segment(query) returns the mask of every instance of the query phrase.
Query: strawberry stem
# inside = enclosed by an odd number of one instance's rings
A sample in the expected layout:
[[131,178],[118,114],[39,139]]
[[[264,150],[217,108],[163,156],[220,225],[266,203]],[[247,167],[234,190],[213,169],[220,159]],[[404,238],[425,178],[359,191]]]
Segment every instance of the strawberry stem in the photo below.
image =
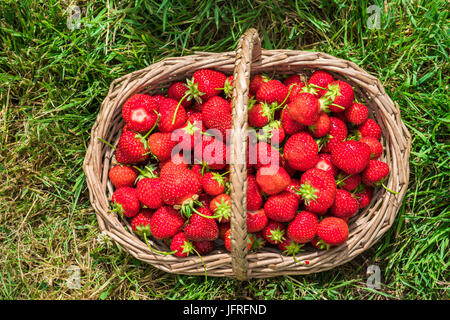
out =
[[108,142],[103,139],[99,137],[97,137],[97,139],[110,147],[116,151],[117,149],[117,148]]
[[151,246],[148,242],[146,234],[144,232],[144,239],[146,244],[151,251],[157,254],[164,255],[171,255],[177,252],[176,250],[174,251],[167,252],[159,251],[151,247]]
[[176,118],[177,113],[180,106],[183,101],[186,97],[190,96],[189,90],[180,100],[178,103],[176,108],[175,111],[172,122],[171,124],[174,125]]
[[381,186],[389,192],[393,194],[399,194],[399,192],[394,191],[385,186],[384,183],[381,183]]

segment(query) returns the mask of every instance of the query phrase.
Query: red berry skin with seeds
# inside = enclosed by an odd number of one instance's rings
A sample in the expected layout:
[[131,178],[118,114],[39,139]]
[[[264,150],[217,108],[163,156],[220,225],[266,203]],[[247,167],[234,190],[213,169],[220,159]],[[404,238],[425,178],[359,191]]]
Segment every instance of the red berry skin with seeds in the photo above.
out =
[[271,166],[267,166],[259,169],[256,176],[256,180],[261,190],[266,193],[270,195],[277,194],[281,192],[291,183],[291,179],[289,175],[283,167]]
[[369,205],[372,198],[373,192],[372,188],[368,187],[364,187],[364,188],[362,191],[358,192],[355,193],[355,196],[358,202],[360,210],[368,206]]
[[331,154],[331,159],[334,165],[346,173],[351,175],[359,173],[363,171],[367,166],[369,162],[370,158],[370,149],[367,144],[362,143],[357,141],[350,140],[346,141],[343,141],[339,143],[332,149]]
[[168,206],[164,206],[155,211],[150,221],[150,226],[152,235],[157,239],[164,239],[169,238],[182,231],[183,226],[185,222],[182,216],[178,212],[178,211]]
[[121,187],[133,187],[138,176],[138,174],[137,170],[132,167],[128,166],[121,165],[117,165],[115,166],[114,166],[110,169],[108,174],[109,178],[116,189],[120,188]]
[[130,120],[126,121],[127,130],[131,130],[140,133],[145,133],[152,129],[156,123],[158,119],[158,105],[156,101],[152,97],[148,96],[148,101],[144,104],[134,104],[129,107],[127,118]]
[[359,208],[358,201],[353,197],[351,193],[346,190],[341,189],[337,189],[336,194],[335,200],[332,206],[330,208],[328,212],[334,216],[345,219],[353,216],[357,213]]
[[270,114],[269,106],[265,104],[257,103],[248,111],[248,121],[251,126],[260,128],[268,124],[271,119]]
[[278,150],[274,148],[271,144],[261,141],[256,144],[256,146],[250,147],[251,143],[249,143],[249,149],[248,155],[250,164],[256,164],[256,168],[258,169],[265,166],[277,166],[281,165],[282,161],[281,155]]
[[317,233],[318,226],[319,222],[317,215],[313,213],[306,211],[302,211],[297,214],[294,220],[290,222],[287,228],[287,237],[292,240],[298,243],[302,244],[307,243],[313,240]]
[[141,140],[140,135],[131,131],[124,131],[119,140],[116,152],[116,159],[119,163],[126,164],[135,164],[142,163],[147,161],[149,157],[148,153],[149,151]]
[[338,183],[338,187],[344,189],[348,191],[352,191],[356,189],[360,184],[361,182],[361,178],[360,174],[354,174],[349,176],[343,173],[342,173],[337,176],[337,181],[341,181]]
[[320,221],[317,232],[318,237],[325,243],[331,246],[337,246],[343,244],[347,240],[349,232],[347,223],[343,219],[335,217],[327,217]]
[[[189,219],[188,223],[184,227],[184,231],[186,236],[189,240],[198,241],[212,241],[218,239],[219,231],[218,226],[216,220],[212,218],[207,218],[200,215],[194,212]],[[212,212],[208,209],[204,207],[201,207],[196,210],[204,215],[209,216],[213,216]]]
[[298,209],[299,205],[299,200],[297,196],[288,191],[282,191],[281,193],[274,195],[269,196],[264,205],[264,211],[269,219],[280,222],[288,222],[294,219]]
[[135,188],[127,187],[121,187],[114,192],[112,196],[112,203],[121,207],[122,208],[118,210],[126,217],[133,217],[138,214],[141,208],[141,205],[138,198],[137,193]]
[[369,113],[368,108],[364,105],[354,102],[350,107],[345,110],[345,117],[347,121],[348,122],[353,125],[357,126],[363,124],[368,118]]
[[380,140],[381,136],[381,129],[379,125],[372,119],[368,118],[364,123],[359,126],[358,127],[358,131],[362,138],[363,137],[371,137]]
[[291,183],[287,186],[288,187],[284,190],[287,191],[294,195],[299,201],[301,200],[301,196],[298,192],[298,188],[299,189],[301,184],[299,179],[291,178]]
[[192,249],[193,245],[192,242],[187,239],[185,233],[181,232],[180,232],[173,236],[170,246],[170,250],[172,251],[176,251],[174,255],[182,258],[187,256],[193,251]]
[[208,136],[203,136],[202,140],[194,147],[194,155],[196,163],[203,163],[207,165],[210,169],[215,170],[220,170],[225,168],[227,164],[226,162],[227,156],[227,148],[225,144],[219,139]]
[[[170,85],[170,86],[167,94],[168,98],[173,99],[179,102],[186,94],[188,90],[188,89],[184,83],[180,82],[175,82]],[[192,105],[192,103],[193,99],[189,100],[186,97],[181,103],[181,105],[185,108],[187,108]]]
[[256,178],[254,175],[248,174],[247,177],[247,210],[252,211],[258,210],[258,209],[262,208],[263,200],[262,194],[258,184],[257,183]]
[[289,166],[294,169],[300,171],[305,171],[315,166],[319,160],[318,153],[319,150],[316,142],[309,133],[304,132],[300,132],[288,138],[284,147],[284,152],[283,154]]
[[319,153],[319,160],[316,164],[315,168],[323,170],[330,173],[331,174],[335,177],[339,174],[339,170],[331,161],[331,155],[328,153]]
[[217,173],[211,172],[207,172],[202,178],[202,182],[203,190],[208,194],[214,196],[221,194],[225,191],[225,185],[226,179],[219,174]]
[[256,99],[261,102],[264,102],[268,104],[274,103],[281,104],[285,99],[288,93],[288,88],[284,84],[277,80],[269,80],[261,85],[261,86],[256,93]]
[[363,137],[357,141],[364,143],[368,145],[370,149],[370,158],[375,160],[379,158],[382,155],[383,151],[383,147],[379,140],[375,138],[371,137]]
[[304,92],[297,95],[294,100],[287,105],[287,109],[291,118],[296,121],[304,125],[309,126],[315,124],[319,120],[320,112],[320,107],[318,99],[313,95],[309,93]]
[[213,198],[210,202],[209,208],[214,216],[221,216],[218,218],[216,218],[219,223],[225,223],[230,221],[231,215],[231,207],[232,201],[230,195],[226,194],[220,194]]
[[262,75],[258,74],[254,76],[253,77],[250,81],[249,86],[249,91],[251,95],[256,95],[256,93],[263,84],[264,83],[268,81],[269,79],[266,78]]
[[202,120],[205,127],[209,129],[214,129],[219,131],[222,135],[221,140],[225,141],[227,133],[227,130],[231,130],[231,119],[232,119],[230,102],[226,100],[219,96],[216,96],[208,100],[207,100],[203,107],[202,112]]
[[155,132],[149,136],[148,141],[148,145],[151,153],[157,158],[159,162],[163,162],[167,161],[171,159],[172,151],[178,143],[178,141],[172,139],[172,133],[168,132]]
[[214,241],[193,241],[193,244],[196,251],[201,255],[205,255],[211,252],[214,248]]
[[131,227],[133,231],[134,232],[140,236],[147,235],[145,236],[149,236],[151,235],[150,224],[151,217],[153,216],[153,212],[152,210],[143,208],[137,215],[132,218],[131,223]]
[[308,85],[311,86],[311,85],[315,85],[319,87],[326,88],[324,89],[316,88],[317,91],[316,96],[318,98],[322,97],[327,91],[326,89],[334,80],[333,76],[327,72],[323,70],[317,70],[313,72],[308,81]]
[[323,214],[326,210],[330,208],[334,201],[336,193],[336,183],[333,176],[329,173],[316,168],[313,168],[306,171],[301,177],[300,181],[302,185],[300,191],[303,200],[305,204],[305,209],[308,211],[319,214]]
[[261,234],[263,237],[268,243],[276,245],[282,242],[286,239],[286,228],[285,224],[280,222],[269,220],[269,221],[266,226],[261,232]]
[[151,209],[157,209],[163,206],[163,203],[161,195],[161,186],[159,178],[145,178],[138,181],[136,188],[139,200],[142,204]]
[[281,117],[281,125],[287,135],[293,135],[300,132],[305,130],[306,127],[302,124],[292,119],[286,107],[282,110]]
[[363,183],[367,186],[377,186],[381,184],[385,180],[389,174],[390,170],[388,164],[384,162],[377,160],[370,160],[368,165],[366,169],[362,172],[361,176]]
[[316,138],[320,138],[323,137],[329,132],[331,123],[328,114],[324,112],[322,112],[319,117],[318,121],[314,124],[308,127],[309,132],[311,132],[312,136]]
[[351,85],[341,80],[337,80],[328,85],[328,92],[324,95],[331,100],[333,104],[340,106],[341,107],[337,107],[332,105],[329,106],[329,110],[332,112],[343,112],[352,105],[354,98],[354,93],[353,89]]
[[288,76],[283,82],[283,84],[288,88],[290,88],[291,85],[300,85],[302,88],[305,84],[302,82],[301,77],[299,74],[295,74]]
[[330,153],[336,144],[342,141],[347,138],[348,132],[346,124],[341,120],[335,117],[330,117],[330,129],[326,137],[328,141],[324,143],[321,149],[321,152]]
[[251,211],[247,211],[247,232],[250,233],[255,233],[261,231],[266,226],[268,222],[268,218],[266,214],[265,213],[264,209],[258,209],[260,210]]
[[227,76],[221,72],[215,70],[207,69],[203,69],[201,70],[197,70],[193,75],[193,82],[198,85],[198,90],[204,94],[200,96],[203,103],[207,101],[211,98],[220,94],[224,87]]
[[[163,100],[160,104],[160,117],[159,121],[158,126],[160,132],[171,132],[177,129],[182,127],[186,122],[187,116],[186,118],[186,113],[185,109],[182,105],[178,105],[178,101],[168,98]],[[175,121],[173,120],[175,116]]]
[[152,110],[159,111],[159,105],[158,98],[153,97],[149,95],[143,94],[135,94],[128,99],[124,104],[122,108],[122,117],[126,123],[131,122],[131,108],[141,108],[148,111],[150,113],[155,114]]

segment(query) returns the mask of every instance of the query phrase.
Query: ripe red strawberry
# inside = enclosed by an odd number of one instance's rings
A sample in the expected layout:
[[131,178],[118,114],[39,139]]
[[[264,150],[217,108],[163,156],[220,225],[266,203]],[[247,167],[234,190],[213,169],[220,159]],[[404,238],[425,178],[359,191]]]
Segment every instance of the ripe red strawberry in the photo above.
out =
[[319,138],[324,136],[329,132],[331,123],[328,114],[324,112],[322,112],[319,117],[318,121],[314,124],[310,126],[308,126],[308,128],[314,138]]
[[124,164],[135,164],[144,162],[148,160],[149,156],[149,151],[147,143],[146,138],[139,134],[135,133],[132,131],[124,131],[119,140],[117,148],[115,155],[118,162]]
[[332,112],[343,112],[352,105],[354,98],[354,92],[352,86],[346,82],[340,80],[336,80],[328,85],[327,89],[329,90],[323,96],[331,101],[331,103],[329,106],[329,110]]
[[358,132],[361,137],[372,137],[378,140],[380,140],[381,136],[381,129],[379,125],[372,119],[369,118],[362,124],[358,126]]
[[180,232],[173,236],[170,246],[171,251],[175,251],[173,255],[180,257],[185,257],[194,252],[193,250],[194,248],[194,244],[190,241],[187,238],[184,232]]
[[282,110],[281,117],[281,124],[286,134],[291,135],[293,135],[304,130],[305,126],[302,124],[292,119],[286,107]]
[[290,167],[296,170],[301,171],[305,171],[309,169],[314,167],[317,163],[319,159],[318,154],[318,146],[316,142],[309,133],[304,132],[300,132],[291,136],[287,141],[284,147],[283,155],[287,162]]
[[299,201],[301,200],[301,196],[298,192],[297,190],[299,189],[301,185],[300,180],[293,178],[291,178],[291,183],[286,187],[285,191],[289,192],[295,196],[296,196]]
[[173,99],[179,102],[182,99],[181,105],[185,108],[187,108],[192,105],[193,100],[192,99],[188,99],[187,95],[185,98],[186,93],[187,94],[188,90],[187,86],[182,82],[176,81],[171,84],[168,90],[167,97],[171,99]]
[[178,101],[173,99],[168,98],[161,101],[160,106],[160,118],[158,126],[160,132],[171,132],[181,127],[185,124],[186,120],[186,113],[185,109],[181,104],[179,105]]
[[368,108],[364,105],[354,102],[350,107],[345,110],[345,117],[347,121],[351,124],[356,125],[360,125],[364,123],[368,118],[368,114],[369,114]]
[[277,166],[267,166],[259,169],[256,176],[256,180],[261,190],[266,193],[270,195],[278,194],[284,190],[291,182],[290,176],[283,167]]
[[[125,122],[128,123],[132,122],[133,118],[132,110],[140,110],[153,115],[157,114],[153,111],[158,111],[159,107],[157,98],[144,94],[135,94],[128,99],[124,104],[122,108],[122,116]],[[136,130],[129,128],[131,127],[127,126],[129,130]]]
[[353,197],[351,193],[345,190],[341,189],[337,189],[336,194],[335,200],[332,206],[330,207],[329,212],[331,215],[341,218],[349,218],[355,215],[359,208],[358,201]]
[[115,188],[117,189],[121,187],[133,187],[138,176],[138,174],[137,170],[132,167],[123,165],[114,165],[109,171],[108,176]]
[[303,92],[296,96],[294,100],[287,105],[287,109],[291,118],[296,121],[304,125],[310,126],[316,123],[319,119],[320,111],[320,107],[318,99],[313,95],[309,93]]
[[322,138],[321,146],[322,144],[321,151],[329,154],[336,144],[342,141],[347,138],[348,132],[346,125],[343,121],[335,117],[330,117],[330,129],[327,135]]
[[264,209],[258,209],[260,210],[251,211],[247,211],[247,232],[250,233],[255,233],[260,231],[266,226],[268,222],[268,218],[266,214],[265,213]]
[[331,159],[331,155],[328,153],[319,153],[319,160],[316,165],[315,168],[317,168],[328,172],[333,175],[332,176],[336,177],[339,173],[339,169],[332,163]]
[[194,99],[197,103],[202,104],[209,100],[211,97],[219,95],[222,91],[224,87],[227,76],[221,72],[209,69],[202,69],[195,72],[194,73],[191,80],[187,80],[188,93],[192,98],[188,99]]
[[140,133],[145,133],[152,129],[155,125],[158,119],[158,105],[156,101],[150,96],[146,96],[145,101],[133,99],[134,103],[128,105],[127,103],[131,98],[126,102],[126,106],[123,106],[127,108],[127,118],[126,122],[127,130],[131,130]]
[[369,205],[372,198],[373,193],[373,189],[369,187],[365,186],[363,187],[355,193],[355,198],[357,199],[359,206],[360,209],[362,209],[368,206]]
[[150,227],[152,235],[157,239],[163,239],[171,237],[180,232],[181,232],[185,221],[178,211],[168,206],[164,206],[155,211],[150,221]]
[[263,75],[257,74],[258,75],[254,75],[249,84],[249,91],[251,95],[256,95],[257,92],[262,85],[263,84],[271,79]]
[[302,185],[298,191],[301,195],[304,201],[306,210],[315,213],[322,214],[329,208],[330,208],[334,201],[336,193],[336,183],[333,176],[328,172],[315,168],[313,168],[306,171],[302,176],[300,181]]
[[262,127],[268,124],[271,120],[273,117],[273,112],[271,106],[265,103],[257,103],[250,108],[249,107],[248,116],[248,120],[250,125],[254,127]]
[[283,254],[294,256],[299,253],[304,245],[296,242],[290,239],[291,238],[286,238],[285,240],[277,245],[278,249],[282,251]]
[[310,77],[307,84],[307,91],[305,92],[309,92],[313,94],[318,98],[322,97],[327,91],[327,89],[328,85],[332,83],[334,80],[333,76],[327,72],[323,70],[317,70],[313,72],[313,73]]
[[204,105],[202,111],[202,117],[203,123],[207,129],[215,129],[219,131],[222,136],[222,140],[225,141],[227,130],[231,130],[231,119],[232,119],[230,102],[218,96],[216,96],[206,101]]
[[[224,238],[224,242],[225,248],[229,251],[231,251],[231,229],[228,229],[225,233]],[[254,236],[251,234],[249,234],[247,240],[247,251],[251,250],[254,240]]]
[[347,175],[343,173],[340,173],[336,178],[337,182],[337,186],[348,191],[352,191],[356,189],[359,185],[361,182],[361,177],[359,174]]
[[148,146],[152,154],[157,158],[159,162],[164,162],[170,159],[172,154],[172,151],[178,142],[176,140],[172,140],[172,132],[156,132],[151,134],[148,140]]
[[151,217],[153,216],[153,210],[143,208],[137,215],[132,218],[131,223],[131,227],[134,233],[135,232],[138,236],[142,236],[146,235],[147,237],[151,235],[150,224]]
[[161,186],[160,179],[156,177],[152,178],[144,178],[138,181],[136,189],[138,196],[140,202],[147,207],[153,209],[157,209],[164,205],[163,204],[161,193]]
[[320,238],[319,242],[321,242],[327,249],[330,247],[340,245],[344,243],[347,240],[349,232],[347,223],[342,219],[335,217],[327,217],[320,221],[317,232],[318,237]]
[[223,223],[229,222],[231,217],[231,206],[232,202],[231,197],[227,194],[220,194],[215,197],[211,200],[209,208],[213,214],[213,215],[217,217],[218,222]]
[[208,167],[213,170],[220,170],[226,167],[227,152],[227,148],[225,144],[219,139],[209,136],[205,135],[194,147],[194,155],[196,163],[202,163]]
[[286,229],[285,224],[280,222],[269,220],[269,221],[266,226],[261,232],[263,237],[268,243],[276,245],[282,242],[286,239]]
[[222,175],[218,173],[214,172],[207,172],[202,178],[202,182],[203,190],[208,194],[214,196],[224,193],[225,189],[225,184],[227,179]]
[[188,168],[182,164],[175,164],[171,162],[168,162],[162,167],[160,176],[161,184],[161,192],[163,201],[169,205],[182,205],[184,201],[191,199],[196,195],[200,194],[202,190],[201,180],[198,174],[194,173]]
[[288,191],[283,191],[278,194],[269,196],[264,205],[264,210],[268,218],[275,221],[282,222],[288,222],[295,218],[299,204],[299,200],[297,196]]
[[193,241],[194,247],[197,252],[201,255],[205,255],[211,252],[214,248],[214,241]]
[[157,111],[159,111],[161,101],[167,98],[163,95],[161,94],[157,94],[152,96],[157,103]]
[[287,231],[287,237],[292,240],[298,243],[302,244],[307,243],[313,240],[317,233],[318,226],[319,222],[317,215],[307,211],[300,211],[297,215],[293,221],[288,224]]
[[362,172],[361,176],[363,183],[367,186],[380,186],[387,178],[389,174],[390,170],[388,164],[384,162],[377,160],[370,160],[367,166],[363,172]]
[[188,223],[184,227],[184,231],[186,236],[189,240],[198,241],[212,241],[217,239],[219,234],[218,226],[215,219],[211,218],[207,218],[203,216],[212,216],[213,215],[210,210],[204,207],[199,207],[201,208],[196,209],[198,213],[194,212],[190,217]]
[[369,162],[370,158],[370,149],[367,144],[362,143],[357,141],[349,140],[337,143],[331,151],[331,159],[334,165],[346,173],[351,175],[359,173],[363,171],[367,166]]
[[256,93],[256,99],[261,102],[264,102],[268,104],[276,103],[281,105],[287,96],[288,92],[288,88],[279,81],[277,80],[269,80],[261,85],[261,86]]
[[247,210],[250,211],[255,211],[261,208],[263,203],[263,198],[258,184],[257,183],[256,178],[254,175],[248,174],[247,177]]
[[302,87],[305,85],[302,80],[300,75],[298,74],[293,74],[289,76],[283,81],[283,84],[288,88],[290,88],[291,85],[299,85]]
[[121,215],[127,217],[133,217],[139,213],[141,206],[137,194],[136,189],[129,187],[120,187],[113,193],[112,198],[113,208],[112,212],[117,212]]
[[225,234],[230,228],[230,223],[228,222],[226,223],[220,223],[218,224],[219,232],[219,236],[218,238],[222,240],[225,240]]
[[367,137],[363,137],[357,141],[364,143],[368,145],[370,149],[370,158],[373,159],[377,159],[381,156],[383,151],[383,147],[379,140],[375,138],[366,136]]

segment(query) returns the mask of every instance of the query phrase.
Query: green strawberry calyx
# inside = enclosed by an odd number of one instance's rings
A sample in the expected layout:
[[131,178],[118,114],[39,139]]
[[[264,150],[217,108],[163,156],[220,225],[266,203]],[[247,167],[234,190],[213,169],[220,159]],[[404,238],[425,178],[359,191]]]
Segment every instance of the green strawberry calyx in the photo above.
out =
[[171,255],[177,252],[176,250],[168,252],[164,251],[160,251],[153,248],[149,243],[147,237],[147,236],[145,233],[143,234],[144,240],[148,248],[153,252],[160,255]]
[[271,240],[277,244],[283,242],[285,239],[285,231],[280,229],[278,226],[277,228],[270,230],[270,235],[268,236]]
[[227,78],[225,82],[223,90],[226,97],[227,98],[231,98],[232,96],[233,87],[231,81]]
[[309,205],[311,201],[311,200],[316,201],[317,197],[318,189],[314,188],[312,185],[307,182],[303,184],[298,188],[293,188],[294,193],[301,196],[304,201],[305,205]]
[[300,252],[303,250],[301,250],[304,245],[305,244],[300,244],[296,242],[292,241],[291,241],[289,245],[287,245],[285,250],[282,252],[288,255],[293,255],[295,260],[295,255]]
[[143,236],[144,234],[148,236],[151,236],[151,232],[150,227],[148,224],[143,224],[136,226],[136,231],[135,231],[139,236]]
[[[205,94],[204,92],[200,92],[198,88],[198,83],[195,82],[194,79],[188,79],[186,80],[187,84],[184,86],[186,86],[188,90],[186,92],[185,96],[188,101],[192,99],[193,99],[198,103],[202,103],[202,101],[201,96]],[[184,98],[183,96],[182,100]]]
[[141,180],[145,178],[157,178],[158,176],[156,173],[157,165],[155,164],[149,164],[142,169],[137,166],[133,166],[133,168],[135,168],[140,173],[136,180],[136,182]]
[[316,247],[317,247],[321,250],[327,250],[327,252],[330,248],[331,247],[330,244],[326,243],[323,239],[319,239],[316,243]]
[[[215,202],[216,208],[213,216],[218,218],[217,219],[221,222],[223,218],[223,220],[228,221],[231,216],[231,203],[223,198],[222,197],[220,203],[216,201]],[[206,216],[209,218],[212,216]]]

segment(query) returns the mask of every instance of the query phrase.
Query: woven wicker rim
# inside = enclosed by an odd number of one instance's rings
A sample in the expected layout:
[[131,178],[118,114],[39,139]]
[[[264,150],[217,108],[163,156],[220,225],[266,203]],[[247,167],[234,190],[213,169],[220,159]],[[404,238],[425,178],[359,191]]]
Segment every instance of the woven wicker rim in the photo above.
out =
[[[240,39],[236,52],[212,53],[199,52],[193,55],[182,57],[168,58],[117,79],[111,83],[109,92],[102,104],[96,121],[91,132],[91,138],[83,166],[89,191],[90,200],[96,214],[100,230],[105,233],[124,249],[138,259],[148,263],[168,273],[203,275],[205,266],[208,276],[233,277],[242,280],[253,278],[263,278],[289,274],[308,274],[328,270],[349,261],[375,244],[391,226],[400,207],[408,186],[409,172],[409,157],[411,146],[411,136],[401,119],[399,107],[389,97],[378,79],[364,71],[354,63],[319,52],[311,52],[292,50],[262,50],[256,29],[249,29]],[[391,170],[386,186],[399,194],[392,194],[383,189],[375,191],[371,204],[349,221],[349,238],[345,244],[327,251],[307,249],[296,256],[299,261],[309,261],[309,264],[298,264],[292,256],[282,255],[278,250],[266,248],[256,253],[247,253],[246,210],[247,170],[237,159],[245,159],[246,145],[248,85],[251,74],[275,72],[279,74],[304,73],[309,74],[316,69],[322,69],[332,73],[335,78],[349,82],[355,88],[355,96],[369,107],[372,118],[376,119],[382,130],[385,151],[380,160],[387,162]],[[98,139],[98,137],[117,145],[122,129],[121,106],[131,95],[138,93],[152,93],[162,88],[167,88],[172,81],[184,79],[191,76],[197,69],[210,68],[235,76],[232,103],[233,111],[232,140],[230,173],[232,205],[231,237],[233,249],[231,253],[220,247],[202,258],[204,265],[199,257],[191,256],[184,258],[155,254],[132,232],[129,222],[111,214],[109,201],[114,190],[108,178],[109,169],[114,163],[114,150]],[[168,247],[162,242],[149,239],[149,245],[158,250],[167,251]]]

